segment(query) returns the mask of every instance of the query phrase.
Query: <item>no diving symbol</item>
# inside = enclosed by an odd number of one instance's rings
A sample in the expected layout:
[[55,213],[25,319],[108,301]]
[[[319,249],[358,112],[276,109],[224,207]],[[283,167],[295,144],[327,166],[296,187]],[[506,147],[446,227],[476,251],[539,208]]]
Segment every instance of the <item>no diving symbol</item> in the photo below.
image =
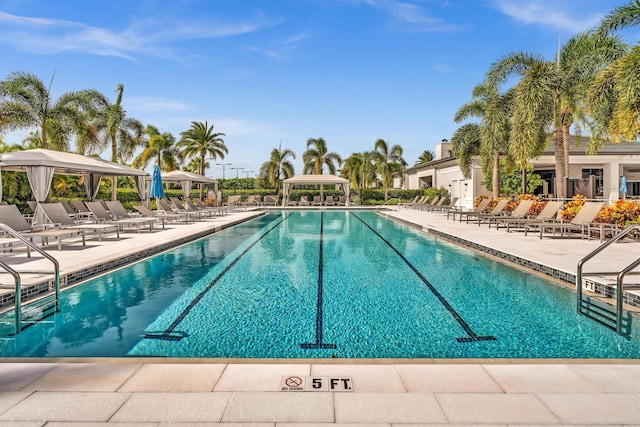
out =
[[297,387],[301,386],[303,381],[302,378],[295,376],[291,377],[288,377],[285,381],[286,386],[291,387]]

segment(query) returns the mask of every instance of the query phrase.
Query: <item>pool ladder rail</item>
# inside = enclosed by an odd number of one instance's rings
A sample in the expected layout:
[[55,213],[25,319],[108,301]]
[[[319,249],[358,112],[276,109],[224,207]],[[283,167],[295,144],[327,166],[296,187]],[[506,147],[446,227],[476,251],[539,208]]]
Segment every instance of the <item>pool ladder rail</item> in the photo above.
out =
[[[27,255],[30,256],[30,251],[35,251],[53,264],[53,272],[45,271],[18,271],[7,263],[4,259],[0,258],[0,268],[8,273],[13,277],[15,285],[15,299],[14,308],[15,320],[14,322],[15,330],[14,334],[18,334],[27,327],[35,323],[39,322],[53,314],[60,311],[60,269],[58,261],[53,257],[16,231],[7,225],[0,223],[0,230],[25,244],[27,248]],[[23,306],[22,301],[22,279],[21,274],[51,274],[53,277],[54,291]]]
[[[640,258],[636,259],[620,271],[601,271],[585,272],[584,267],[585,263],[601,253],[614,243],[619,241],[633,231],[640,229],[640,224],[636,224],[626,228],[598,247],[579,261],[577,265],[576,285],[577,297],[577,307],[578,313],[588,316],[608,327],[615,330],[619,335],[626,336],[630,335],[631,325],[631,317],[629,312],[625,318],[623,307],[625,286],[624,281],[625,277],[629,275],[640,275],[640,271],[636,270],[640,262]],[[599,298],[584,296],[584,287],[583,280],[589,276],[613,276],[614,274],[616,278],[615,293],[615,304],[612,308],[610,304],[602,302]],[[631,286],[627,284],[627,289]]]

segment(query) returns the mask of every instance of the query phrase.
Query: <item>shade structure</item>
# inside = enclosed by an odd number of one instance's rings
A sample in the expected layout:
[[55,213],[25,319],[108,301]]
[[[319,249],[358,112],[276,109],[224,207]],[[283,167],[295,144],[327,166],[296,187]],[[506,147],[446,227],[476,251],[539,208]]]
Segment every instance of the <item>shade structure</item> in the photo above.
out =
[[626,175],[621,177],[621,182],[620,186],[619,191],[622,195],[622,198],[625,199],[628,192]]
[[85,179],[85,188],[89,199],[93,199],[98,189],[98,185],[102,176],[135,176],[137,180],[137,186],[138,192],[144,203],[146,197],[144,188],[145,184],[144,179],[146,172],[96,157],[45,149],[33,149],[0,154],[0,170],[22,171],[26,172],[34,196],[38,204],[34,213],[34,224],[40,224],[44,222],[44,212],[40,209],[39,204],[44,201],[51,188],[51,181],[54,174],[82,175]]
[[162,180],[165,182],[179,182],[183,191],[184,197],[189,197],[191,188],[193,184],[214,184],[214,190],[217,195],[217,180],[199,174],[178,170],[173,171],[162,173]]
[[284,180],[283,199],[282,206],[286,206],[288,203],[291,190],[295,185],[319,185],[321,189],[321,193],[323,193],[324,185],[331,185],[333,184],[340,188],[344,191],[346,198],[345,206],[349,206],[350,202],[349,198],[350,186],[349,180],[338,176],[332,175],[306,174],[290,178]]
[[163,186],[163,182],[160,169],[157,163],[154,167],[151,180],[150,193],[150,198],[161,198],[165,197]]

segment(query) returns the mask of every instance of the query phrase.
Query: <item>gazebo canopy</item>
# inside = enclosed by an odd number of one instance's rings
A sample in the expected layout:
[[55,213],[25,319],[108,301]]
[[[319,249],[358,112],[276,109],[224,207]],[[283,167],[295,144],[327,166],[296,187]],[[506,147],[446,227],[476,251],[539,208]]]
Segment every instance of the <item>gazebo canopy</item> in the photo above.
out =
[[[81,175],[85,177],[85,189],[89,198],[93,200],[98,190],[100,180],[102,176],[136,176],[138,193],[143,201],[145,200],[145,192],[144,171],[94,157],[45,149],[34,149],[0,154],[0,170],[25,171],[33,194],[38,203],[44,202],[50,190],[53,174]],[[40,223],[44,221],[44,215],[39,206],[34,213],[35,223]],[[0,178],[0,200],[2,198]]]
[[43,166],[44,167],[53,168],[55,174],[84,175],[93,173],[110,176],[144,176],[146,172],[96,157],[88,156],[45,149],[33,149],[29,150],[11,152],[0,154],[0,166],[3,170],[26,171],[27,167]]
[[324,185],[329,185],[334,184],[338,187],[341,187],[347,197],[346,198],[346,205],[349,206],[349,198],[350,184],[348,179],[333,175],[311,174],[307,174],[305,175],[300,175],[290,178],[284,180],[283,200],[282,205],[285,206],[288,202],[289,197],[292,187],[296,185],[320,185],[322,193]]
[[217,180],[198,174],[180,170],[174,170],[176,171],[165,172],[161,174],[163,182],[179,182],[182,188],[184,197],[189,197],[190,191],[193,184],[214,184],[214,190],[217,195]]

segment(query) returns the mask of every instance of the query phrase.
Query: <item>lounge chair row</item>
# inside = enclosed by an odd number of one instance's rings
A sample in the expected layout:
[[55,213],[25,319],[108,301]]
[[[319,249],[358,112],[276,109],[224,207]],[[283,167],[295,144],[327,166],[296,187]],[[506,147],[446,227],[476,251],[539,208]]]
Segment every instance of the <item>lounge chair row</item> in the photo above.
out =
[[307,196],[301,196],[298,205],[301,206],[346,206],[347,196],[338,196],[337,200],[331,195],[327,195],[323,202],[321,195],[315,195],[311,201],[308,200]]
[[[156,223],[160,222],[164,228],[166,222],[182,222],[187,223],[193,219],[202,220],[205,216],[210,218],[215,214],[219,214],[224,210],[220,208],[210,208],[203,205],[198,206],[198,200],[185,199],[185,207],[179,199],[175,198],[172,205],[164,199],[159,200],[163,208],[158,211],[153,211],[143,206],[134,206],[139,215],[135,216],[128,212],[119,201],[109,201],[83,202],[75,199],[71,204],[62,202],[40,204],[47,220],[47,224],[32,225],[20,212],[16,206],[4,204],[0,205],[0,222],[6,225],[32,241],[37,238],[43,245],[48,245],[50,240],[56,241],[58,250],[62,250],[62,242],[67,240],[71,242],[81,242],[85,246],[87,233],[96,236],[101,242],[104,234],[114,234],[118,240],[121,232],[128,228],[133,228],[139,233],[144,230],[153,231]],[[0,242],[3,246],[8,244],[19,243],[19,239],[8,236],[4,237],[0,235]]]
[[455,208],[447,210],[447,217],[460,222],[484,224],[488,224],[490,229],[494,224],[496,229],[506,228],[507,232],[524,231],[525,236],[530,232],[536,233],[541,239],[546,235],[565,237],[580,237],[590,239],[597,236],[602,241],[605,236],[617,233],[618,229],[616,224],[600,223],[594,222],[599,213],[604,206],[604,202],[586,202],[572,220],[568,221],[557,217],[564,203],[560,201],[549,201],[537,215],[531,217],[529,213],[534,204],[534,200],[522,200],[509,216],[505,214],[505,209],[508,204],[508,200],[498,200],[493,208],[489,209],[491,198],[482,200],[474,209],[467,209]]

